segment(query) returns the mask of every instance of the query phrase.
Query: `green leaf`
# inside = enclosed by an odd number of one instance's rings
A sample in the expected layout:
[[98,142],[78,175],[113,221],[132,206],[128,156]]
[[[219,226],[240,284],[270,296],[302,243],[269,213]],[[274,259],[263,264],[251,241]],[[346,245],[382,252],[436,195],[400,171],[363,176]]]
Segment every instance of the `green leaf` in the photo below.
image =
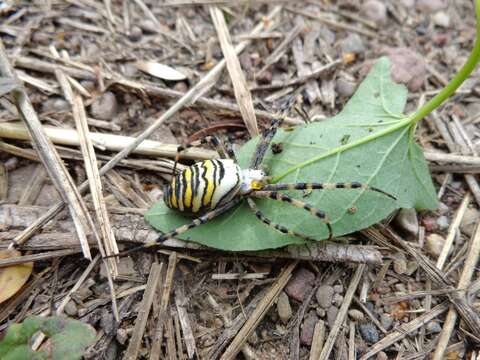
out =
[[[390,75],[390,64],[387,58],[381,58],[340,114],[330,119],[298,127],[292,131],[279,131],[273,141],[283,143],[283,152],[275,155],[269,150],[264,162],[275,182],[282,183],[305,182],[345,182],[358,181],[376,187],[397,197],[397,202],[377,192],[360,189],[315,190],[306,196],[300,191],[287,193],[292,196],[327,212],[333,227],[334,236],[339,236],[363,229],[382,220],[398,208],[434,209],[437,203],[434,187],[421,148],[412,140],[413,124],[410,118],[403,115],[407,94],[405,87],[392,81]],[[245,203],[214,220],[183,234],[178,238],[191,240],[210,247],[235,251],[270,249],[292,244],[305,243],[301,239],[281,234],[258,221]],[[270,199],[256,200],[259,207],[273,222],[277,222],[293,230],[320,240],[328,238],[328,232],[325,225],[306,211]],[[184,224],[188,221],[185,217],[167,208],[162,201],[153,206],[144,216],[153,227],[165,232]],[[253,139],[242,147],[237,157],[242,168],[247,167],[258,139]]]
[[[61,360],[73,360],[80,359],[85,349],[93,343],[95,339],[95,330],[90,326],[79,321],[71,319],[55,316],[47,317],[32,316],[25,319],[22,324],[13,324],[8,328],[6,336],[0,343],[0,360],[48,359]],[[31,351],[30,345],[32,336],[39,331],[50,337],[51,343],[51,351]]]

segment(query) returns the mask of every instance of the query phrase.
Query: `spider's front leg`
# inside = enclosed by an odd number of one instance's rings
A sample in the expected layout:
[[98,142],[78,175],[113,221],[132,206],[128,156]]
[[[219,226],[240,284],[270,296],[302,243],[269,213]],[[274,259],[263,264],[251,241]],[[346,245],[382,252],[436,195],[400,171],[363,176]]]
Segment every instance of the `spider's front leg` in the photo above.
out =
[[339,182],[337,183],[295,183],[273,184],[268,184],[263,187],[262,190],[269,191],[296,190],[320,190],[343,189],[363,189],[380,193],[394,200],[398,200],[396,197],[378,188],[369,186],[369,185],[358,182]]
[[[329,233],[328,240],[332,240],[333,234],[332,227],[325,212],[314,207],[307,203],[290,197],[284,194],[272,191],[264,191],[263,189],[260,191],[253,191],[247,196],[258,198],[267,198],[288,203],[295,207],[307,210],[309,213],[318,218],[326,225]],[[261,221],[285,234],[295,235],[308,240],[315,240],[305,235],[294,232],[282,225],[274,223],[267,218],[259,211],[252,199],[246,198],[250,207],[255,213],[255,214]]]

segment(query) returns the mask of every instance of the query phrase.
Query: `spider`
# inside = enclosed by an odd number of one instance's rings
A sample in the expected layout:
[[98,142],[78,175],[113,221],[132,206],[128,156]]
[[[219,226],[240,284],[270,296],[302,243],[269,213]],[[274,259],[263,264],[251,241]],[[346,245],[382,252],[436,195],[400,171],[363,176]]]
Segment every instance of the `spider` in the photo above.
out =
[[[283,119],[279,118],[272,121],[270,128],[262,135],[257,145],[249,167],[242,170],[237,163],[234,153],[229,144],[222,144],[216,136],[208,136],[200,140],[187,144],[178,146],[172,173],[172,181],[164,188],[164,202],[170,208],[195,218],[191,222],[163,234],[153,241],[147,243],[141,247],[154,246],[211,220],[228,211],[245,199],[248,205],[258,219],[268,226],[288,236],[296,236],[306,240],[316,240],[308,236],[294,231],[278,223],[274,223],[261,212],[256,205],[254,198],[266,198],[290,204],[295,207],[304,209],[324,223],[328,230],[330,240],[332,236],[332,227],[325,212],[312,206],[305,202],[293,198],[278,191],[290,190],[343,189],[364,189],[377,192],[395,200],[394,196],[382,190],[357,182],[315,183],[285,183],[269,184],[269,178],[260,165]],[[210,144],[216,148],[221,158],[197,162],[176,174],[176,166],[182,152],[189,147]]]

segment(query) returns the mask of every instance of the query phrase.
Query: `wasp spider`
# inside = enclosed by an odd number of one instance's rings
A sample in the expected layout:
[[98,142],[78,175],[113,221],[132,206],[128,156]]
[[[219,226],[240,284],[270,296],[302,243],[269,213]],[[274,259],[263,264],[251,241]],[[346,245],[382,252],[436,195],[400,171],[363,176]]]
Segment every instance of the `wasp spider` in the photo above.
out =
[[195,217],[190,223],[179,227],[161,235],[157,240],[148,243],[142,247],[154,246],[167,239],[172,238],[206,222],[224,213],[245,199],[257,218],[265,224],[288,236],[297,236],[307,240],[315,240],[305,235],[293,231],[280,224],[271,221],[256,206],[254,198],[265,198],[288,203],[295,207],[304,209],[324,223],[328,230],[330,239],[332,235],[332,227],[325,212],[314,207],[304,202],[290,197],[277,191],[288,190],[343,189],[365,189],[377,192],[396,200],[395,197],[381,190],[359,182],[325,183],[299,183],[269,184],[267,175],[260,167],[266,152],[282,120],[278,119],[273,121],[270,129],[265,132],[259,141],[248,169],[241,169],[237,164],[234,153],[228,144],[223,144],[214,136],[209,136],[201,140],[185,145],[178,146],[173,175],[182,151],[190,147],[205,144],[212,144],[220,154],[221,159],[207,160],[198,162],[174,175],[170,183],[164,188],[164,201],[169,208]]

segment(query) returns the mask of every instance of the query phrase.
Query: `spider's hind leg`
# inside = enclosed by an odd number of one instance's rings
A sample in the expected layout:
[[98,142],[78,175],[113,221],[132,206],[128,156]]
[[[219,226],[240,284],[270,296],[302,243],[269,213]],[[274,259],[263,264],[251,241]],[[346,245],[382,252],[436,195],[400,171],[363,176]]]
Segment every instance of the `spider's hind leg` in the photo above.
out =
[[[272,191],[265,191],[255,191],[249,194],[250,197],[263,198],[267,198],[288,203],[295,207],[303,209],[308,211],[309,213],[318,218],[326,225],[329,233],[328,240],[331,240],[333,236],[332,227],[325,212],[314,207],[305,202],[292,198],[284,194]],[[280,226],[288,231],[291,231],[284,227],[280,225]],[[304,235],[299,237],[307,238]],[[299,236],[296,232],[295,235]],[[250,205],[250,200],[248,204]],[[277,230],[284,232],[278,229]],[[252,199],[247,199],[248,200]]]
[[236,162],[235,154],[232,148],[228,142],[222,142],[217,136],[213,135],[209,135],[201,139],[188,143],[183,144],[178,146],[175,158],[174,166],[172,172],[172,176],[176,173],[177,164],[180,159],[182,152],[187,149],[192,147],[196,147],[202,145],[212,145],[219,154],[221,159],[232,159]]

